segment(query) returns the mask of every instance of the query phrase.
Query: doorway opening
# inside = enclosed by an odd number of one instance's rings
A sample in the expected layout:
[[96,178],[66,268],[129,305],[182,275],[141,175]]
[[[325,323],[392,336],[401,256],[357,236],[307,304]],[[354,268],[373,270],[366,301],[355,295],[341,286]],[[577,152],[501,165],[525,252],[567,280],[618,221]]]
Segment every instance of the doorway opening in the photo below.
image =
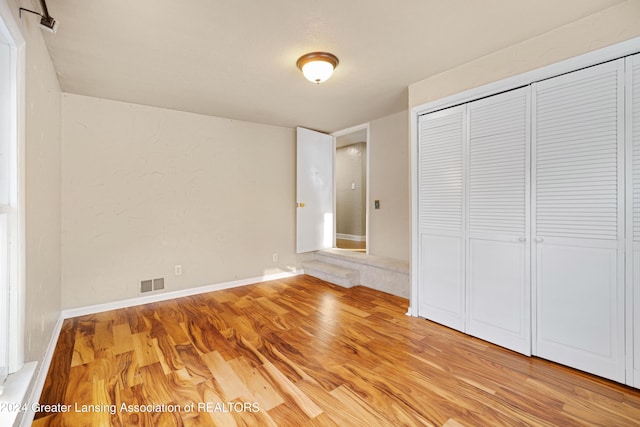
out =
[[336,138],[335,167],[335,248],[362,252],[367,253],[368,241],[368,190],[369,164],[368,148],[369,124],[365,124],[337,132],[332,135]]

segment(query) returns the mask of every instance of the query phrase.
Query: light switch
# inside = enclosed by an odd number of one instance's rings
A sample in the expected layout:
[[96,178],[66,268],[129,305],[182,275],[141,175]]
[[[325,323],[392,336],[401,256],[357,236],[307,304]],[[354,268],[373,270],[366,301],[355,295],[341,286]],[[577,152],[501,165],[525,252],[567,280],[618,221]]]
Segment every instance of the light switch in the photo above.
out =
[[355,190],[356,186],[354,181],[351,185],[351,189],[354,190]]

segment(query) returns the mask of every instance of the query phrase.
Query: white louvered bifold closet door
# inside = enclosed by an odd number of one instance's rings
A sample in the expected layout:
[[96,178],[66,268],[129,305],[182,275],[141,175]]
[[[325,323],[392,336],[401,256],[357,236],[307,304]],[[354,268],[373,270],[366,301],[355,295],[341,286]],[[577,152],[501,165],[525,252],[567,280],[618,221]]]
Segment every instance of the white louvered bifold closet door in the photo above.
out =
[[640,388],[640,55],[635,55],[626,59],[626,107],[627,169],[627,288],[627,339],[631,343],[628,347],[631,351],[631,355],[627,369],[627,384]]
[[419,166],[418,199],[419,256],[418,315],[458,330],[464,330],[464,158],[465,114],[466,106],[461,106],[421,116],[419,120],[419,141],[418,152]]
[[530,162],[529,153],[530,88],[526,87],[470,103],[468,108],[469,126],[467,208],[468,225],[467,258],[467,333],[527,355],[531,354],[530,327],[529,233]]
[[624,347],[624,163],[624,60],[618,60],[571,73],[534,84],[532,200],[533,272],[536,313],[534,354],[551,360],[618,381],[625,381]]

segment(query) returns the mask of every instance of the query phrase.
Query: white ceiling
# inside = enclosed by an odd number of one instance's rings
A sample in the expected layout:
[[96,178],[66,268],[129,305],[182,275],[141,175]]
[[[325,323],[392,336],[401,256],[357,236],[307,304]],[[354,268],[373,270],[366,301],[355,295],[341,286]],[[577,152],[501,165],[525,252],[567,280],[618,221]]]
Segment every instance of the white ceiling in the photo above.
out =
[[[616,0],[270,0],[48,0],[50,14],[61,24],[56,34],[43,33],[63,91],[73,93],[241,120],[284,126],[302,126],[329,132],[349,127],[400,111],[407,107],[407,85],[556,28],[621,2]],[[301,54],[316,50],[330,51],[339,57],[340,63],[331,79],[319,86],[306,81],[294,63]],[[27,13],[22,19],[39,19]]]

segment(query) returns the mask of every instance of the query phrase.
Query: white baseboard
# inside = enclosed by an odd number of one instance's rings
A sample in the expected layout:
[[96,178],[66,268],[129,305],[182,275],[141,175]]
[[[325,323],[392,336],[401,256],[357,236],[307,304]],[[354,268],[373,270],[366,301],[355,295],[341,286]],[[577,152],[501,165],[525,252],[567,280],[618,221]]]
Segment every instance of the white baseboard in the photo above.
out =
[[63,310],[61,316],[66,319],[91,314],[150,303],[162,301],[188,296],[247,285],[262,282],[296,276],[304,273],[302,270],[289,271],[233,281],[203,286],[139,297],[113,302]]
[[64,310],[61,313],[54,330],[28,401],[28,409],[23,415],[20,426],[28,426],[32,424],[35,413],[31,408],[33,403],[37,403],[42,392],[47,375],[64,320],[69,318],[106,311],[172,299],[247,285],[262,282],[296,276],[305,273],[300,268],[292,271],[272,274],[216,284],[203,286],[148,296],[133,298],[114,302]]
[[33,422],[35,414],[33,404],[38,402],[43,389],[55,349],[61,330],[64,319],[61,313],[55,326],[50,340],[44,355],[43,360],[37,373],[36,379],[29,395],[29,399],[26,401],[27,405],[27,409],[24,413],[20,422],[20,426],[23,427],[30,426]]
[[359,242],[366,241],[366,236],[352,235],[350,234],[336,233],[336,238],[339,239]]

